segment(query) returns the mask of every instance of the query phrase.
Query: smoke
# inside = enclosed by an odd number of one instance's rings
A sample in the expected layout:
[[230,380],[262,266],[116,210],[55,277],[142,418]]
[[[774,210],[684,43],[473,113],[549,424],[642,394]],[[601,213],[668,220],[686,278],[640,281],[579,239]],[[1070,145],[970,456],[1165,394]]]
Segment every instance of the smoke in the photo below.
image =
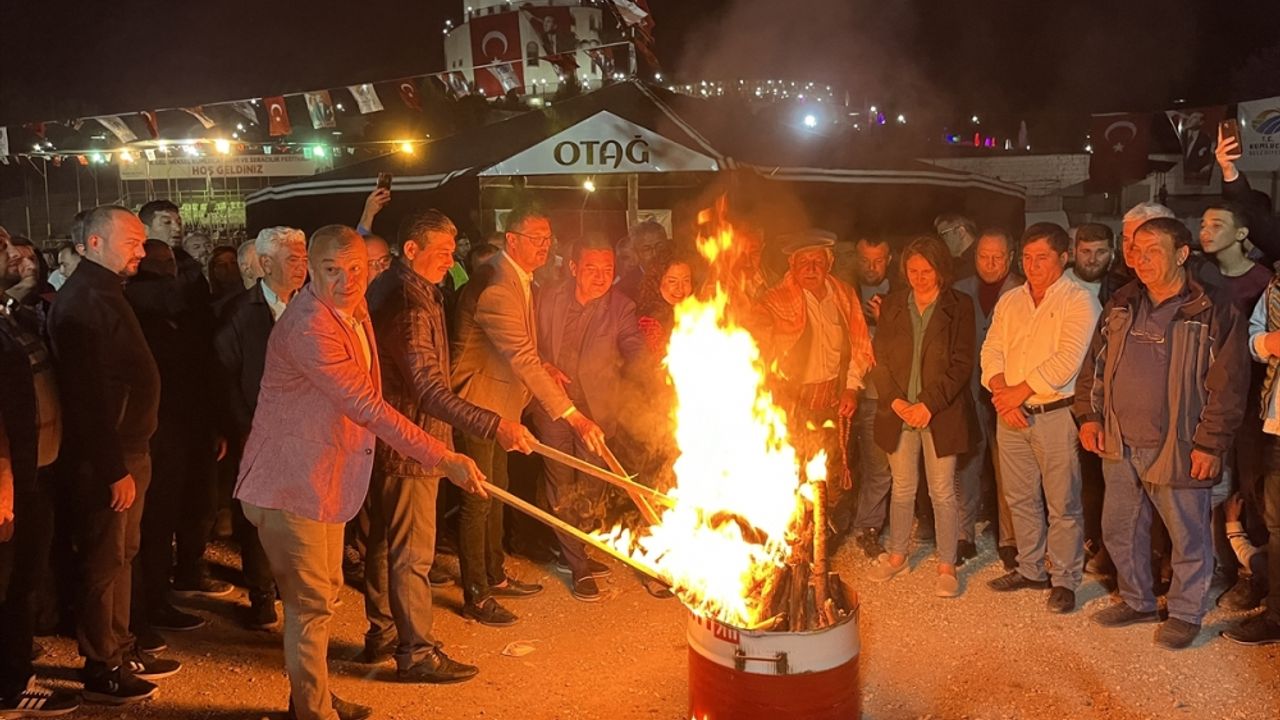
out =
[[886,2],[879,0],[811,0],[795,3],[780,3],[775,0],[731,0],[721,12],[702,21],[695,32],[688,32],[676,65],[682,77],[692,79],[727,79],[748,78],[820,81],[849,92],[855,106],[891,89],[899,102],[911,102],[930,95],[933,89],[917,68],[910,49],[917,44],[917,0]]

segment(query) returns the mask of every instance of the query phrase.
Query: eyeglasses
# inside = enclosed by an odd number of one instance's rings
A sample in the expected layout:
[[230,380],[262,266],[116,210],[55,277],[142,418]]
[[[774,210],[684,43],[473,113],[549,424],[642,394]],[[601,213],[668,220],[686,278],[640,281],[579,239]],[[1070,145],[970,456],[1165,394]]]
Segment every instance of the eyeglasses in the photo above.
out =
[[384,271],[391,266],[393,258],[389,255],[381,258],[369,259],[368,264],[370,270],[377,272]]
[[1163,334],[1159,335],[1151,334],[1134,326],[1130,328],[1129,335],[1138,341],[1149,344],[1164,344],[1166,341],[1166,336]]
[[537,236],[527,234],[516,231],[507,231],[512,234],[526,238],[533,242],[536,246],[541,247],[551,246],[557,239],[555,235]]

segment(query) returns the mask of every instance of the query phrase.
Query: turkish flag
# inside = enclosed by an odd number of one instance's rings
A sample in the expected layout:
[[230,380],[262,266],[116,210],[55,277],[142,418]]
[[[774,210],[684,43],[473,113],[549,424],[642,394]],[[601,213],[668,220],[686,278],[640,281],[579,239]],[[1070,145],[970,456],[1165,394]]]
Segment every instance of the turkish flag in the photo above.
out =
[[1092,152],[1089,171],[1090,180],[1102,187],[1116,189],[1122,186],[1127,182],[1144,178],[1148,172],[1148,155],[1151,115],[1146,113],[1115,113],[1092,116],[1091,131]]
[[421,112],[423,110],[416,80],[411,78],[402,80],[398,83],[400,96],[405,105],[414,111]]
[[[518,10],[499,14],[475,17],[470,20],[471,43],[476,85],[479,91],[487,97],[500,97],[506,94],[504,86],[513,88],[519,93],[524,87],[520,22],[520,15]],[[504,68],[495,73],[492,68],[481,66],[493,66],[509,62],[510,71]],[[535,41],[535,55],[537,46]]]
[[291,125],[286,106],[284,96],[262,98],[267,111],[269,120],[269,134],[273,137],[290,135],[291,131]]

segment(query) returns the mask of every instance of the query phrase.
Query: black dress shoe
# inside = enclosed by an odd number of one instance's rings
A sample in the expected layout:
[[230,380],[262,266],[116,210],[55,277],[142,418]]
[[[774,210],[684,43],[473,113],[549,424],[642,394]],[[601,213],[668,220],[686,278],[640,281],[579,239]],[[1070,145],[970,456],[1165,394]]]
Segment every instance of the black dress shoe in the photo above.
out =
[[1076,599],[1075,592],[1069,589],[1062,587],[1053,587],[1047,601],[1047,608],[1050,612],[1058,614],[1065,614],[1073,612],[1076,607]]
[[1263,614],[1249,618],[1221,633],[1224,638],[1243,645],[1257,646],[1280,643],[1280,623],[1267,614]]
[[988,582],[988,586],[993,590],[999,592],[1008,592],[1022,590],[1042,590],[1051,588],[1051,583],[1048,579],[1044,580],[1030,580],[1015,570]]
[[147,653],[154,654],[159,654],[168,648],[167,642],[163,636],[150,627],[144,627],[135,630],[135,647]]
[[977,549],[974,542],[966,540],[959,540],[957,544],[956,555],[956,565],[959,566],[964,564],[968,560],[977,557]]
[[393,659],[398,643],[398,638],[394,637],[385,642],[380,642],[366,638],[365,645],[362,651],[356,658],[356,662],[368,665],[377,665]]
[[514,624],[519,618],[499,604],[495,598],[489,597],[478,603],[466,602],[463,607],[463,615],[473,619],[482,624],[495,627],[506,627]]
[[878,558],[886,552],[880,540],[880,530],[877,528],[864,528],[856,531],[855,542],[868,558],[874,560]]
[[251,606],[245,609],[243,617],[244,625],[249,629],[263,631],[270,630],[278,624],[278,617],[275,607],[275,600],[263,598],[252,601]]
[[536,583],[524,583],[508,576],[501,583],[489,586],[491,594],[498,597],[511,598],[523,598],[533,596],[543,592],[543,586]]
[[433,649],[425,658],[406,669],[397,670],[397,678],[400,682],[443,684],[462,682],[474,677],[479,672],[477,667],[459,662],[450,658],[438,649]]
[[1017,569],[1017,556],[1018,552],[1016,546],[1000,545],[997,549],[997,553],[1006,571],[1011,571]]

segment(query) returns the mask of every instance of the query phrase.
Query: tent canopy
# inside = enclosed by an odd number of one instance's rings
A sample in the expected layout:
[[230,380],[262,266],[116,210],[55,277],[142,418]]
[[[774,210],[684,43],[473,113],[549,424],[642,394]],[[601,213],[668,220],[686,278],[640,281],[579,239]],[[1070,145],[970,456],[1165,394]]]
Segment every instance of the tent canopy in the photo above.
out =
[[251,230],[271,224],[315,225],[314,220],[352,223],[380,173],[392,173],[394,197],[401,200],[406,192],[431,193],[420,200],[452,212],[469,213],[481,205],[478,186],[493,178],[558,175],[585,176],[619,173],[716,173],[741,169],[769,180],[816,185],[812,190],[829,197],[833,186],[873,186],[882,189],[937,191],[942,202],[955,206],[958,192],[966,197],[959,210],[985,203],[1000,206],[992,215],[1017,226],[1026,192],[1019,186],[986,177],[911,160],[894,159],[844,139],[800,132],[768,120],[726,112],[724,106],[629,80],[427,143],[415,154],[394,153],[301,180],[264,189],[249,196],[246,207]]

